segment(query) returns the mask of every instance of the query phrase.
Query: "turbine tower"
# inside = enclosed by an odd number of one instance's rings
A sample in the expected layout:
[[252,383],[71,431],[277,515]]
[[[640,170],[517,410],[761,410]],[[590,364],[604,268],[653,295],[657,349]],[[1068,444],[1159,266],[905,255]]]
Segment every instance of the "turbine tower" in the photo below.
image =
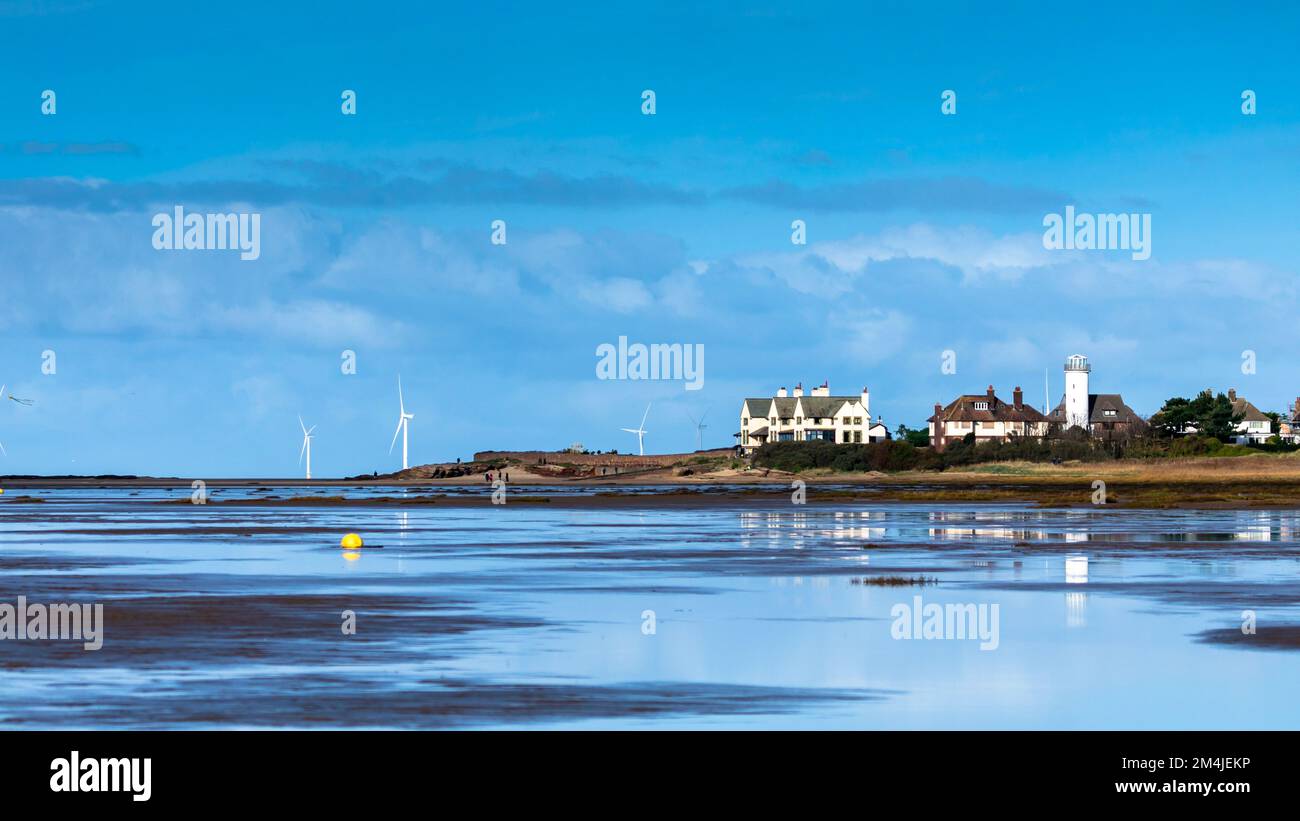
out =
[[309,430],[305,425],[302,419],[301,415],[298,416],[303,433],[303,441],[300,453],[299,463],[302,464],[304,455],[306,459],[306,471],[305,478],[310,481],[311,477],[311,442],[316,425],[313,425]]
[[390,455],[400,432],[403,442],[402,461],[402,470],[408,469],[409,420],[413,419],[415,415],[405,412],[404,403],[399,373],[398,378],[399,400],[399,419],[390,448]]
[[688,414],[695,426],[696,432],[697,444],[696,451],[703,450],[702,445],[702,430],[708,426],[703,423],[708,411],[707,407],[706,410],[698,420]]
[[622,431],[636,434],[638,437],[638,443],[639,455],[644,456],[644,445],[643,438],[646,432],[644,426],[651,405],[648,404],[641,423],[638,429],[621,428]]

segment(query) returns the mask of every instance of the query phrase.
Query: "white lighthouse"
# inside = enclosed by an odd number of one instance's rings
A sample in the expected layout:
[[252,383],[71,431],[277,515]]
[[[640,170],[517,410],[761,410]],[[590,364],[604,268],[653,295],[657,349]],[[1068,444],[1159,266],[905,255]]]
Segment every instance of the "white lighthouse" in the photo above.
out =
[[1079,354],[1068,356],[1064,367],[1065,375],[1065,413],[1066,427],[1079,426],[1085,430],[1089,430],[1089,380],[1090,366],[1086,356]]

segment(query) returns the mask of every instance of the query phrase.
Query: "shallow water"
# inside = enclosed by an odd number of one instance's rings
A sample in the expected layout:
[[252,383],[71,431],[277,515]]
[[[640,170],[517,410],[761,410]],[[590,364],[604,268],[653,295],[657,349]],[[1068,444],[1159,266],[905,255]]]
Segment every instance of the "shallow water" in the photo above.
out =
[[[190,491],[89,489],[20,492],[46,504],[0,503],[0,601],[104,603],[103,649],[86,652],[80,642],[0,640],[0,723],[10,728],[481,727],[1079,728],[1299,728],[1300,511],[1158,511],[857,503],[832,506],[725,502],[704,506],[549,509],[544,505],[290,508],[153,505],[150,500],[188,497]],[[898,639],[894,606],[914,604],[970,604],[998,618],[993,638]],[[216,498],[305,495],[303,488],[217,489]],[[318,495],[393,496],[396,489],[325,488]],[[363,534],[368,547],[348,557],[336,544],[349,530]],[[878,586],[867,582],[893,577],[929,580],[924,586]],[[355,613],[355,635],[343,634],[344,610]],[[1241,632],[1247,610],[1255,612],[1256,633]]]

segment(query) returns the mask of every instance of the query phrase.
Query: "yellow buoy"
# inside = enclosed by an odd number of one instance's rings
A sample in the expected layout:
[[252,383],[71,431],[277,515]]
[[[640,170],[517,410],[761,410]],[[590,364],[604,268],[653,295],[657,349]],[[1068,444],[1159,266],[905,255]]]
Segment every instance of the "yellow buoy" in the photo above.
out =
[[362,547],[363,542],[360,536],[355,533],[349,533],[342,538],[341,543],[341,547],[347,549],[354,549]]

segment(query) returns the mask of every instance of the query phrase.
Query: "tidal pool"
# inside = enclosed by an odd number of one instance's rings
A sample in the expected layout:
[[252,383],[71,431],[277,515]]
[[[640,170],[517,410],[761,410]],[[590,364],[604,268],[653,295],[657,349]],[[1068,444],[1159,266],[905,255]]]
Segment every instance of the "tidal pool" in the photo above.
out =
[[[235,507],[157,504],[189,490],[88,489],[23,491],[44,503],[0,502],[0,602],[103,603],[103,647],[89,652],[78,641],[0,640],[0,724],[8,728],[1300,728],[1300,511],[1053,509],[999,505],[734,503],[664,508],[649,487],[627,490],[645,502],[610,509],[518,504],[447,507]],[[934,604],[942,613],[983,617],[960,639],[946,623],[929,639],[924,628],[899,636]],[[218,498],[304,495],[302,488],[219,490]],[[367,547],[348,556],[337,545],[347,531],[363,534]],[[329,488],[319,493],[361,499],[386,491]]]

